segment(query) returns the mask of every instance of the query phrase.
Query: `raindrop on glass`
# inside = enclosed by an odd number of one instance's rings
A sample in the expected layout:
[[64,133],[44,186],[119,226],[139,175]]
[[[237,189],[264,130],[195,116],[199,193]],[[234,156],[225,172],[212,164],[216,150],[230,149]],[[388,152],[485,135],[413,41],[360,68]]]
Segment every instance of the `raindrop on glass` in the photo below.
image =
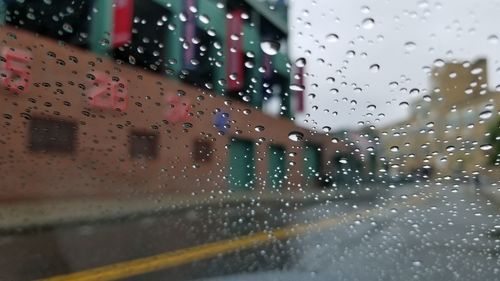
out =
[[333,43],[333,42],[337,42],[339,40],[339,36],[337,34],[331,33],[332,34],[328,34],[326,37],[327,41]]
[[263,126],[259,126],[261,125],[257,126],[253,129],[256,130],[254,131],[261,132],[265,130],[265,127]]
[[304,136],[303,133],[295,131],[293,131],[288,134],[288,138],[293,141],[297,142],[302,140]]
[[270,55],[272,56],[277,54],[280,48],[280,44],[278,42],[267,40],[269,41],[265,41],[261,42],[260,46],[262,50],[265,54]]
[[481,112],[479,116],[481,120],[482,119],[488,119],[493,115],[491,111],[490,110],[486,110],[486,111]]
[[365,29],[371,29],[375,26],[375,22],[374,19],[370,18],[367,18],[362,21],[362,27]]
[[493,44],[497,44],[499,40],[498,36],[494,34],[490,35],[489,35],[487,39],[489,43]]
[[416,49],[416,44],[414,42],[410,41],[406,42],[404,46],[405,46],[406,51],[410,52]]
[[481,145],[480,148],[481,150],[486,151],[490,150],[494,147],[492,145],[488,144],[483,144],[485,145]]
[[303,58],[298,58],[295,62],[295,66],[300,67],[304,67],[306,64],[306,60]]
[[374,64],[369,67],[371,68],[369,68],[372,73],[377,73],[380,69],[380,65],[376,64]]

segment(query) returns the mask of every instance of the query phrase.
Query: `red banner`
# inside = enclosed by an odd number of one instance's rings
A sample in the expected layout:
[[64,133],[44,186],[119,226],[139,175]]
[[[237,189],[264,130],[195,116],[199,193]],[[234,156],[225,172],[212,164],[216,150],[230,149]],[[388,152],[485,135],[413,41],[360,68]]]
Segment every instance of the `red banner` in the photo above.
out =
[[118,47],[122,45],[131,41],[132,33],[133,14],[134,0],[113,0],[113,31],[111,37],[112,43],[112,47]]
[[244,86],[244,68],[243,59],[244,61],[243,52],[243,36],[241,35],[243,28],[242,10],[235,10],[231,12],[226,24],[227,28],[226,40],[227,48],[226,70],[227,90],[232,91],[236,91],[241,90]]

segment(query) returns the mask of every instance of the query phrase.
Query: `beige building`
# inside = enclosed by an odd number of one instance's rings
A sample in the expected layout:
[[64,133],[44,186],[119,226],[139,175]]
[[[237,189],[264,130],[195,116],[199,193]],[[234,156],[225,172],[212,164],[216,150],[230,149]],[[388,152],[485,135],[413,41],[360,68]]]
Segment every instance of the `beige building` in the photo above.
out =
[[474,62],[448,62],[432,68],[429,93],[413,102],[409,108],[411,113],[409,118],[399,123],[380,129],[381,143],[381,155],[385,158],[389,174],[408,177],[416,176],[426,170],[431,170],[431,177],[464,177],[473,175],[477,172],[494,178],[496,174],[488,164],[489,157],[493,157],[494,151],[489,144],[488,133],[498,117],[498,104],[500,100],[500,93],[489,89],[488,83],[486,59],[480,59]]

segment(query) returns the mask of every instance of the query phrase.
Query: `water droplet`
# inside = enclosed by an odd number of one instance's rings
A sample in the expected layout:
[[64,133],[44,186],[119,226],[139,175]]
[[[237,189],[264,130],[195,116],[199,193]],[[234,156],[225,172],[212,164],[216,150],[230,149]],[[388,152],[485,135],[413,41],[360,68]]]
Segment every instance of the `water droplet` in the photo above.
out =
[[486,111],[481,112],[479,116],[481,120],[482,119],[489,119],[493,114],[490,110],[486,110]]
[[399,106],[403,108],[408,108],[409,107],[409,103],[407,102],[403,102],[399,103]]
[[207,24],[211,21],[210,20],[208,16],[207,15],[201,14],[200,16],[199,14],[199,19],[202,23]]
[[341,158],[339,161],[339,163],[346,164],[348,163],[347,159],[345,158]]
[[421,263],[423,262],[416,260],[412,262],[412,265],[418,267],[419,267],[423,264]]
[[337,34],[331,33],[332,34],[328,34],[326,37],[327,41],[333,43],[333,42],[337,42],[339,40],[339,36]]
[[481,145],[480,148],[481,150],[486,151],[490,150],[494,147],[490,144],[483,144],[485,145]]
[[493,44],[497,44],[499,40],[498,36],[494,34],[490,35],[489,35],[487,39],[489,43]]
[[372,105],[368,105],[367,108],[369,110],[375,110],[376,109],[376,105],[370,104]]
[[288,138],[293,141],[298,142],[302,140],[304,136],[303,133],[295,131],[293,131],[289,133]]
[[305,58],[298,58],[295,62],[295,66],[300,67],[304,67],[306,65],[306,61]]
[[420,90],[416,88],[414,88],[410,90],[410,94],[411,96],[415,96],[419,94],[420,92]]
[[483,72],[483,69],[479,67],[475,68],[470,71],[471,74],[476,75],[477,75]]
[[63,27],[63,30],[69,33],[73,33],[73,27],[68,23],[64,23],[62,29]]
[[325,126],[322,128],[323,132],[327,132],[326,133],[331,131],[331,127],[329,126]]
[[375,26],[375,22],[374,19],[370,18],[367,18],[362,21],[362,27],[365,29],[371,29]]
[[446,151],[451,152],[452,152],[456,149],[455,148],[454,146],[447,146],[446,149]]
[[254,131],[261,132],[265,130],[265,127],[263,126],[259,126],[261,125],[257,126],[253,129],[256,130]]
[[416,49],[417,45],[413,42],[411,41],[407,41],[409,42],[406,42],[404,46],[406,50],[406,51],[410,52]]
[[136,60],[134,56],[130,55],[128,59],[129,59],[129,63],[133,65],[136,63]]
[[369,68],[372,73],[377,73],[380,69],[380,65],[376,64],[374,64],[369,67],[371,68]]
[[290,84],[289,88],[293,91],[302,91],[306,88],[302,85],[294,84]]
[[445,62],[441,59],[436,59],[433,63],[435,67],[438,67],[439,68],[444,66],[445,64]]
[[399,147],[397,146],[392,146],[391,148],[390,146],[390,151],[395,152],[399,151]]
[[272,56],[277,54],[280,48],[280,43],[275,41],[268,40],[266,41],[261,42],[260,46],[262,50],[265,54],[270,55]]

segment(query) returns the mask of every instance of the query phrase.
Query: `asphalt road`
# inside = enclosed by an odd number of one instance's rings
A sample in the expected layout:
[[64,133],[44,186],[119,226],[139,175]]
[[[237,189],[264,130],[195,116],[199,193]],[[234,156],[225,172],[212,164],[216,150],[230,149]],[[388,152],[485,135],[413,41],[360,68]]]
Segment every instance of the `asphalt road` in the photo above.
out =
[[[196,208],[172,212],[83,225],[73,225],[35,230],[24,233],[5,233],[0,236],[0,280],[30,280],[62,275],[60,280],[96,280],[96,273],[88,270],[98,268],[100,276],[121,276],[123,280],[191,280],[200,279],[223,280],[445,280],[500,280],[500,211],[480,196],[469,186],[447,186],[417,187],[411,186],[388,188],[386,193],[377,195],[376,200],[359,200],[353,199],[307,205],[296,205],[280,202],[264,204],[259,202]],[[64,275],[82,271],[85,279]],[[136,263],[115,264],[129,260]],[[153,255],[153,260],[140,260]],[[111,268],[101,268],[107,265],[115,265]]]

